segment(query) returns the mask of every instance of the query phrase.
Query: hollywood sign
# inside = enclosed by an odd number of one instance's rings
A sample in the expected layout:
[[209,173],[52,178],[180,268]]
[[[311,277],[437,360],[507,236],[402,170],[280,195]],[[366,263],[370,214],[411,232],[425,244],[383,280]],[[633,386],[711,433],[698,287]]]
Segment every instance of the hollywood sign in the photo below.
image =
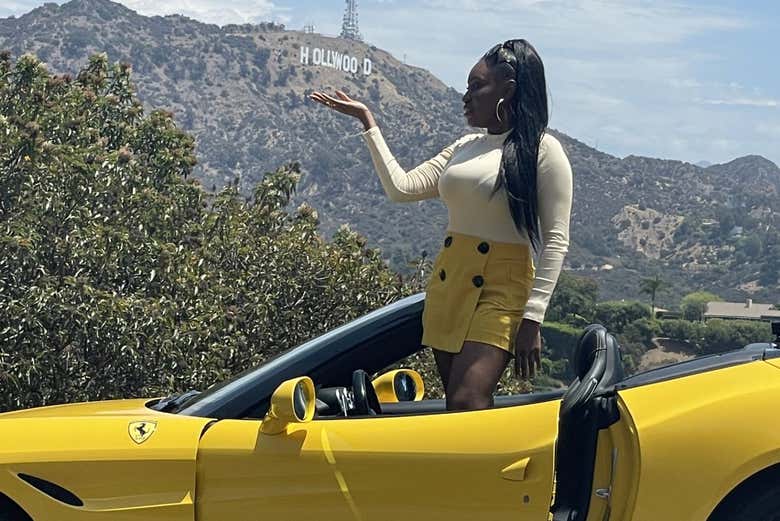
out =
[[300,47],[300,63],[306,65],[312,64],[318,66],[324,66],[336,69],[345,72],[356,74],[362,69],[362,73],[367,76],[371,74],[372,70],[372,63],[370,59],[366,58],[362,58],[362,65],[357,57],[352,56],[328,49],[318,48]]

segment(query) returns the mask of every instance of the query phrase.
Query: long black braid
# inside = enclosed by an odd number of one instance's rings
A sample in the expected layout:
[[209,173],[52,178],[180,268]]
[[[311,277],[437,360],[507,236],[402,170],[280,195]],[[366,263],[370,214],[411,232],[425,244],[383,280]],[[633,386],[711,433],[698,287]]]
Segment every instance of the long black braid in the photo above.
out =
[[524,39],[516,39],[497,45],[483,56],[488,66],[495,67],[501,78],[513,78],[516,82],[515,93],[512,100],[505,103],[514,126],[503,145],[501,166],[493,195],[502,187],[506,187],[511,215],[518,231],[527,233],[532,246],[537,252],[541,243],[538,219],[537,183],[537,159],[542,138],[549,122],[549,118],[546,83],[543,63],[534,47]]

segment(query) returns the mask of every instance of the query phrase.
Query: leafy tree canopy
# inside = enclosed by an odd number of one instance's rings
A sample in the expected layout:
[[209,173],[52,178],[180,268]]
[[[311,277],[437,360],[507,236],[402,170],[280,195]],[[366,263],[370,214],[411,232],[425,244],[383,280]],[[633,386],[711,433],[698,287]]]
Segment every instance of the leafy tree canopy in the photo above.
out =
[[193,138],[176,128],[170,113],[158,110],[146,115],[135,97],[127,64],[109,64],[105,55],[94,55],[75,78],[50,75],[34,57],[24,56],[13,64],[7,53],[0,56],[0,410],[69,401],[158,394],[203,387],[413,291],[414,281],[401,281],[360,236],[343,227],[329,243],[319,235],[317,213],[309,206],[287,209],[301,172],[295,162],[266,175],[248,202],[231,187],[212,197],[187,178],[195,162]]
[[687,320],[699,321],[703,319],[707,306],[708,302],[718,301],[722,300],[719,296],[713,293],[704,291],[698,291],[687,295],[682,299],[680,307],[683,317]]

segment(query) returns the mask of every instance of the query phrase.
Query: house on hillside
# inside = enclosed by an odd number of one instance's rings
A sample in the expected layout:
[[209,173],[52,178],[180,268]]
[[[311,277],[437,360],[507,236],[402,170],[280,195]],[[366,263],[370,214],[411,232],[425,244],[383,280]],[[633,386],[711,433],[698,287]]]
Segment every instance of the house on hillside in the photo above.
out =
[[741,303],[725,302],[708,302],[706,310],[703,316],[705,321],[714,318],[765,321],[780,321],[780,308],[770,304],[762,304],[754,303],[749,297],[745,302]]

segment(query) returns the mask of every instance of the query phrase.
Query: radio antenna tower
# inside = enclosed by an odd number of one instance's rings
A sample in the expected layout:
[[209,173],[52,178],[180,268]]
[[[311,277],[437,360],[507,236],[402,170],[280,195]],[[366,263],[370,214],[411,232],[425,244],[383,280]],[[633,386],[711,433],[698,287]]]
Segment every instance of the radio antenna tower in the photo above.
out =
[[342,31],[340,37],[348,39],[362,41],[362,37],[359,31],[358,23],[357,0],[346,0],[346,8],[343,20]]

